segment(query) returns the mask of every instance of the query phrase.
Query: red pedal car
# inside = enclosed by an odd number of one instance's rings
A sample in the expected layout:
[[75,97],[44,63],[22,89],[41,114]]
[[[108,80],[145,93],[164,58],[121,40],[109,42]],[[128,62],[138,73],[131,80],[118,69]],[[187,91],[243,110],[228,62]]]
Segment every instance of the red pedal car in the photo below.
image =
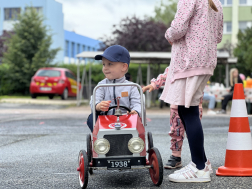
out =
[[[93,117],[94,129],[92,134],[87,135],[86,141],[87,145],[87,150],[80,150],[78,160],[79,166],[76,171],[79,171],[79,180],[81,188],[83,189],[87,187],[89,174],[93,174],[93,170],[98,170],[101,168],[107,168],[107,170],[137,169],[141,169],[145,168],[149,170],[150,176],[154,185],[158,186],[162,184],[163,178],[163,165],[161,156],[157,148],[153,146],[152,134],[149,131],[146,135],[145,129],[146,121],[144,102],[144,96],[141,88],[138,84],[130,83],[123,84],[107,84],[96,86],[93,93],[94,94],[99,87],[118,86],[135,86],[139,88],[141,96],[141,108],[142,112],[140,118],[137,114],[129,115],[122,115],[120,108],[123,108],[130,112],[129,108],[122,106],[113,106],[109,108],[109,110],[115,108],[116,110],[114,115],[100,115],[95,123],[95,111]],[[95,107],[95,94],[93,96],[93,107]]]
[[[57,95],[61,96],[62,100],[66,99],[70,96],[75,97],[77,93],[77,80],[75,76],[70,70],[63,68],[40,68],[35,74],[32,78],[31,80],[30,87],[30,93],[32,98],[36,98],[38,96],[48,96],[51,100],[56,95]],[[81,88],[81,84],[79,84],[79,89]]]

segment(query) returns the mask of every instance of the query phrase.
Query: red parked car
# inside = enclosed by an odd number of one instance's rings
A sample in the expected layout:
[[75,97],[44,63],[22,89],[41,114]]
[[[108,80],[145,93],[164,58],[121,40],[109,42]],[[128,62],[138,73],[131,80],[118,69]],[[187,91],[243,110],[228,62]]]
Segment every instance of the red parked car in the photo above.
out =
[[[61,96],[62,100],[66,99],[70,96],[74,97],[77,93],[77,81],[76,77],[70,70],[63,68],[40,68],[35,74],[32,78],[31,80],[30,87],[30,93],[32,98],[36,98],[38,96],[48,96],[52,100],[55,95],[57,95]],[[79,88],[80,90],[81,86],[79,83]]]

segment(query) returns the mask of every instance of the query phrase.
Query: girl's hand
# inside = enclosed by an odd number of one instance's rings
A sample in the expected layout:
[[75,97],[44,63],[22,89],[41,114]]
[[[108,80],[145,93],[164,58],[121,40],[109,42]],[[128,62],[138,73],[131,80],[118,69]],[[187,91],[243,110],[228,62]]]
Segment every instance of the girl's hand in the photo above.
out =
[[103,101],[99,103],[96,105],[96,110],[99,111],[108,111],[111,101]]
[[127,114],[136,114],[138,113],[134,110],[130,110],[132,111],[130,112],[127,111]]
[[173,43],[168,40],[168,41],[171,45],[172,47]]
[[153,91],[154,89],[155,88],[151,85],[149,85],[142,88],[143,93],[148,90],[149,90],[149,92]]

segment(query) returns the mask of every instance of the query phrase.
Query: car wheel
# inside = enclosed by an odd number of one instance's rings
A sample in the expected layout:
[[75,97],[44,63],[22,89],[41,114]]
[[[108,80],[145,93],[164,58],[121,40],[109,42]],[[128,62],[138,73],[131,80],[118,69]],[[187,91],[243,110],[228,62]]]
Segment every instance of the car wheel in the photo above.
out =
[[69,89],[65,88],[62,95],[61,94],[61,99],[64,100],[66,100],[68,97],[68,90]]
[[85,150],[81,150],[79,153],[78,161],[79,165],[79,168],[78,166],[77,171],[79,171],[79,180],[81,188],[84,189],[87,187],[88,181],[88,168],[89,170],[88,162],[88,158]]
[[49,99],[53,99],[54,97],[54,95],[49,95],[49,97],[48,95]]
[[162,184],[163,178],[163,164],[162,159],[160,153],[157,148],[153,147],[154,148],[150,149],[149,156],[149,164],[151,167],[149,169],[150,176],[154,184],[154,185],[159,186]]
[[35,94],[31,94],[31,98],[34,99],[36,99],[37,95]]

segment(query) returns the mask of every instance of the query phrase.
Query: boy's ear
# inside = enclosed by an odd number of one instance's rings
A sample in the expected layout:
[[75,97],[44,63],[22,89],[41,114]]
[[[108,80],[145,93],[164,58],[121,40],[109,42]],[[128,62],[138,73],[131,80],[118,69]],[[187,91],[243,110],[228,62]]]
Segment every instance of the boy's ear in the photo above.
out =
[[127,63],[123,63],[123,66],[122,71],[126,72],[128,69],[128,64]]

